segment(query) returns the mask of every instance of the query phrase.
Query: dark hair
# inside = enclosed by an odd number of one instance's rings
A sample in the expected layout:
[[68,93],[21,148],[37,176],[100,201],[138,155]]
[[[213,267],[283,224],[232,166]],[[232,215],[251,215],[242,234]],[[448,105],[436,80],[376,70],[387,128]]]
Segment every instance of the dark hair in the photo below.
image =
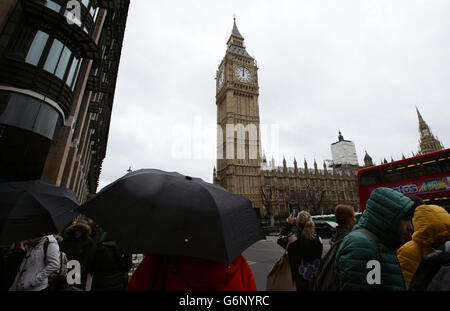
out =
[[344,226],[345,226],[349,225],[355,214],[353,207],[349,205],[344,205],[340,204],[336,206],[335,211],[335,216],[337,221],[339,225]]
[[413,218],[415,210],[418,206],[424,205],[424,201],[420,197],[413,195],[409,196],[409,197],[413,202],[413,204],[406,214],[402,217],[405,218]]

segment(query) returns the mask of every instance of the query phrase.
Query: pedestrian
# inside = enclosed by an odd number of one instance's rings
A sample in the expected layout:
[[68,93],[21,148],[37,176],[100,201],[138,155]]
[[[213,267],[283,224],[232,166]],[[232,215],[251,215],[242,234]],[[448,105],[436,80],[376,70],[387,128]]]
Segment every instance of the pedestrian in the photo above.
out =
[[342,239],[352,231],[352,229],[356,223],[356,216],[354,210],[352,206],[339,204],[335,209],[335,215],[338,225],[336,228],[336,232],[333,234],[330,242],[335,243]]
[[450,240],[450,215],[444,208],[434,205],[422,205],[416,208],[413,219],[414,232],[412,236],[412,240],[407,243],[400,248],[397,255],[401,266],[406,284],[409,287],[413,277],[423,258],[443,245],[446,241]]
[[[420,197],[413,195],[408,196],[414,203],[409,212],[409,214],[411,217],[412,218],[414,214],[416,208],[421,205],[424,205],[424,201]],[[412,237],[413,231],[412,232],[404,237],[401,245],[399,246],[402,246],[408,242],[411,241]],[[398,250],[397,251],[398,253]]]
[[99,243],[101,241],[105,239],[106,233],[101,227],[90,219],[88,222],[90,227],[91,231],[90,235],[92,239],[95,243]]
[[107,233],[105,233],[102,240],[100,240],[94,250],[90,261],[89,262],[87,270],[92,280],[90,289],[93,291],[124,291],[128,283],[128,273],[132,266],[132,254],[124,252],[116,243],[116,242],[110,239]]
[[61,250],[66,254],[68,261],[74,260],[79,261],[81,268],[81,284],[74,285],[79,288],[84,290],[86,288],[87,272],[87,266],[90,259],[95,246],[95,243],[90,236],[91,231],[90,227],[86,221],[82,220],[75,220],[70,226],[65,229],[63,234],[64,238],[61,244]]
[[409,289],[411,291],[450,291],[450,239],[442,245],[423,258],[412,279]]
[[285,249],[288,245],[288,243],[297,237],[298,231],[296,223],[296,218],[298,214],[298,209],[294,208],[292,212],[286,220],[284,224],[282,224],[281,229],[279,236],[277,240],[277,244],[278,244]]
[[403,278],[402,271],[395,252],[396,248],[400,246],[404,238],[413,231],[410,211],[414,202],[397,191],[387,188],[377,188],[372,193],[367,203],[366,208],[358,224],[354,228],[352,232],[345,237],[340,246],[335,259],[335,277],[338,290],[406,290],[406,286]]
[[21,265],[26,253],[24,242],[16,242],[11,247],[3,249],[3,263],[2,286],[2,290],[7,292],[13,283]]
[[229,265],[199,258],[188,257],[184,256],[147,254],[133,274],[126,290],[129,291],[150,291],[155,290],[178,291],[257,291],[256,286],[252,271],[244,257],[240,255]]
[[[59,269],[60,264],[59,247],[55,238],[51,235],[42,237],[27,241],[25,245],[26,249],[26,254],[21,264],[18,272],[12,285],[9,290],[12,291],[40,291],[45,290],[48,286],[48,277]],[[44,245],[48,240],[48,245],[46,251]]]
[[304,291],[311,290],[312,280],[320,265],[320,261],[323,249],[323,245],[319,236],[315,234],[315,226],[311,216],[308,211],[300,211],[296,218],[297,234],[297,239],[289,244],[287,248],[288,259],[291,269],[292,277],[296,285],[297,291]]

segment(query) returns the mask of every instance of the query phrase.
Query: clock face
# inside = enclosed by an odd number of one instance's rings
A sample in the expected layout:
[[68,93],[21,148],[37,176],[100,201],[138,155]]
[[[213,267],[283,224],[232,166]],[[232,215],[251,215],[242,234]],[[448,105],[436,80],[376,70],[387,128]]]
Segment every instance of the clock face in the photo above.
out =
[[222,87],[222,86],[224,82],[224,73],[225,72],[221,71],[218,78],[218,84],[219,88]]
[[252,78],[251,73],[247,68],[240,66],[235,69],[235,75],[239,80],[240,81],[246,83],[250,82]]

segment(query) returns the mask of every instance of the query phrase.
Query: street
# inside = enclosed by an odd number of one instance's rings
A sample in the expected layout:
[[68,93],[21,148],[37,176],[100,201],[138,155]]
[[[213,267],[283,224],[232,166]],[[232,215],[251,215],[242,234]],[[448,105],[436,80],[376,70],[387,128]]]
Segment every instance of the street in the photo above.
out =
[[[277,236],[268,236],[266,240],[262,240],[256,243],[243,252],[243,256],[247,259],[249,265],[253,272],[254,277],[258,291],[266,291],[266,278],[271,269],[273,265],[280,257],[283,254],[284,250],[282,247],[277,244]],[[324,247],[323,254],[326,254],[329,248],[328,240],[323,240]]]

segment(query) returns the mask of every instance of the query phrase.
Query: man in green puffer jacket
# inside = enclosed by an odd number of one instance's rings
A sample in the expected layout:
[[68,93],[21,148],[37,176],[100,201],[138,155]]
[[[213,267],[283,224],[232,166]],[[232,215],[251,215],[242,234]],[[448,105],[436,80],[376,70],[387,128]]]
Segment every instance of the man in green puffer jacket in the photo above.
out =
[[[338,290],[373,290],[396,291],[407,290],[400,265],[396,255],[396,249],[401,245],[403,238],[411,233],[413,229],[411,221],[413,210],[413,201],[396,191],[386,188],[377,188],[372,193],[365,210],[358,224],[354,227],[352,232],[345,237],[340,246],[335,259],[335,275]],[[375,266],[368,266],[368,261],[377,260],[380,264],[380,283],[376,277],[374,283],[372,277],[376,271]]]

